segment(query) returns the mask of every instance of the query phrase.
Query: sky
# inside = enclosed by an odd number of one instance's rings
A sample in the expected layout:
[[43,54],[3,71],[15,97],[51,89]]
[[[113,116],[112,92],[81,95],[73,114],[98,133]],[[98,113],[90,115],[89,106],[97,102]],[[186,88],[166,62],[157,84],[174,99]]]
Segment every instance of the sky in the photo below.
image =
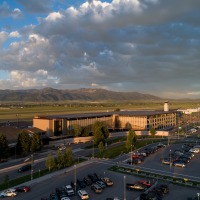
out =
[[48,87],[59,89],[100,88],[113,91],[128,92],[137,92],[150,94],[165,98],[200,98],[200,0],[194,0],[87,0],[9,0],[0,2],[0,90],[9,89],[15,90],[28,89],[40,89]]

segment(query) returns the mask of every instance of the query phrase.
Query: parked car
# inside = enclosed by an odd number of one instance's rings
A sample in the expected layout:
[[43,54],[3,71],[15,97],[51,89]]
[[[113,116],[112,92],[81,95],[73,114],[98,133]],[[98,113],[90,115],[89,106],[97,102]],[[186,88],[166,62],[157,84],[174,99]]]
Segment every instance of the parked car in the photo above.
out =
[[162,143],[158,143],[157,146],[159,148],[163,148],[167,146]]
[[169,186],[166,184],[160,184],[156,186],[162,189],[164,194],[168,194],[169,192]]
[[67,196],[66,190],[65,187],[59,187],[61,188],[56,188],[56,193],[59,199],[62,200],[66,200],[66,197],[69,199]]
[[18,171],[19,172],[23,172],[31,170],[31,164],[26,164],[28,165],[25,165],[19,168]]
[[199,153],[199,149],[197,148],[193,148],[188,151],[194,153]]
[[75,192],[76,191],[77,191],[82,188],[79,187],[79,183],[78,185],[76,181],[76,186],[74,181],[71,181],[71,186]]
[[133,190],[144,191],[148,188],[140,183],[136,182],[137,183],[128,183],[126,184],[126,188],[129,190]]
[[51,193],[49,197],[49,200],[59,200],[59,199],[56,193]]
[[113,181],[109,178],[107,177],[105,177],[101,179],[106,185],[107,186],[112,186],[113,185]]
[[93,184],[92,183],[91,188],[95,193],[101,193],[102,192],[102,188],[97,184]]
[[165,164],[170,165],[170,161],[172,163],[170,158],[161,158],[160,161],[161,159],[161,163]]
[[130,160],[128,160],[127,163],[131,165],[131,164],[133,165],[136,164],[134,165],[138,164],[138,161],[134,159]]
[[28,186],[22,185],[24,186],[20,186],[14,189],[18,192],[29,192],[30,191],[30,187]]
[[94,184],[97,180],[98,182],[98,179],[95,175],[91,174],[88,174],[88,176],[92,181]]
[[4,191],[0,193],[0,196],[1,198],[6,197],[14,197],[18,194],[17,193],[15,189],[6,189],[8,190],[4,190]]
[[77,183],[80,188],[82,189],[86,187],[86,185],[84,181],[79,179],[77,179]]
[[185,162],[178,160],[176,161],[174,161],[173,164],[175,166],[184,168],[186,166]]
[[102,181],[97,181],[96,184],[100,186],[102,189],[106,187],[106,184]]
[[70,196],[75,194],[74,190],[71,185],[66,185],[65,188],[67,195]]
[[81,189],[80,191],[79,189],[77,193],[78,195],[82,200],[89,199],[89,196],[87,192],[86,191]]
[[137,182],[143,185],[148,188],[151,187],[151,184],[150,180],[140,180]]
[[92,185],[92,180],[88,177],[87,176],[83,178],[84,183],[88,186]]

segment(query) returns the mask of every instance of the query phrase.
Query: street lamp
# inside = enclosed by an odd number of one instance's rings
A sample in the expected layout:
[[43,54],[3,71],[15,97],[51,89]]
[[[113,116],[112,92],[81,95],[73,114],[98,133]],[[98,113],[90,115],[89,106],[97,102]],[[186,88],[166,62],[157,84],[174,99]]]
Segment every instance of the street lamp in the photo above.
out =
[[31,181],[33,178],[33,162],[34,162],[33,158],[33,154],[31,154]]
[[133,160],[132,155],[133,157],[132,153],[133,155],[132,148],[133,145],[131,143],[131,166],[133,163],[132,162]]
[[74,188],[76,194],[76,165],[74,165],[74,171],[75,169],[74,176]]
[[124,176],[124,200],[126,200],[126,176]]
[[171,170],[172,163],[171,158],[171,148],[170,150],[170,172]]
[[94,140],[92,140],[93,142],[93,149],[92,156],[94,159]]
[[199,197],[200,197],[200,193],[197,193],[198,200],[200,200]]

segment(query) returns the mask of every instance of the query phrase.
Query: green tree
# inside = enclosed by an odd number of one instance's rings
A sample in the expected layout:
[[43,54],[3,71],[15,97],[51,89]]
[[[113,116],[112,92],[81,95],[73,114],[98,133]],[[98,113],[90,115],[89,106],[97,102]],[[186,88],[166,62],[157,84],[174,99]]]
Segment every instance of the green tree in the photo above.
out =
[[156,135],[156,131],[154,127],[152,127],[151,126],[150,131],[151,136],[155,136]]
[[9,154],[9,150],[8,141],[5,135],[4,134],[0,134],[0,160],[3,159],[4,159],[8,158]]
[[82,128],[81,126],[77,124],[73,124],[72,127],[72,132],[75,137],[77,137],[81,134]]
[[51,154],[49,154],[45,163],[45,166],[49,169],[49,173],[55,166],[55,162],[54,159]]
[[86,125],[86,127],[83,127],[81,132],[81,136],[85,137],[88,136],[89,136],[89,129]]
[[125,129],[130,130],[132,129],[132,126],[128,121],[125,126]]
[[31,138],[31,142],[30,149],[31,153],[33,153],[37,151],[41,150],[42,146],[42,140],[40,136],[38,134],[34,133],[33,133]]
[[137,135],[136,137],[135,131],[131,130],[127,133],[126,146],[127,151],[131,149],[131,146],[134,147],[137,140]]
[[106,142],[104,141],[108,138],[109,134],[108,130],[104,123],[102,122],[96,121],[92,126],[92,130],[94,138],[94,144],[97,145],[102,141],[104,143]]
[[72,153],[72,149],[69,147],[67,147],[64,155],[65,166],[71,166],[71,165],[73,161]]
[[17,141],[17,149],[19,154],[27,155],[28,151],[29,153],[30,151],[31,138],[24,130],[20,133],[19,133]]
[[57,155],[56,162],[57,160],[56,164],[59,169],[60,169],[60,168],[65,166],[65,157],[63,152],[59,151],[58,150]]
[[104,149],[104,143],[102,142],[100,142],[98,146],[98,147],[100,154],[101,156]]

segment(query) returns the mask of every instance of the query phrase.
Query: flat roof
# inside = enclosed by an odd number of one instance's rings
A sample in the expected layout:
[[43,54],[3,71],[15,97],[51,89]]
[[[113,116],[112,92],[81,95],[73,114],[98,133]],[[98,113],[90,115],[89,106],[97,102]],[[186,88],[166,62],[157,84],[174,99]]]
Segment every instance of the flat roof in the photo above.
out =
[[136,116],[150,116],[154,115],[165,114],[175,113],[178,111],[176,110],[171,110],[167,111],[159,110],[133,110],[129,110],[127,111],[110,112],[106,112],[90,113],[82,113],[74,114],[56,115],[47,115],[35,116],[34,119],[69,119],[84,118],[105,117],[103,116],[108,117],[114,115],[114,114],[119,115]]

